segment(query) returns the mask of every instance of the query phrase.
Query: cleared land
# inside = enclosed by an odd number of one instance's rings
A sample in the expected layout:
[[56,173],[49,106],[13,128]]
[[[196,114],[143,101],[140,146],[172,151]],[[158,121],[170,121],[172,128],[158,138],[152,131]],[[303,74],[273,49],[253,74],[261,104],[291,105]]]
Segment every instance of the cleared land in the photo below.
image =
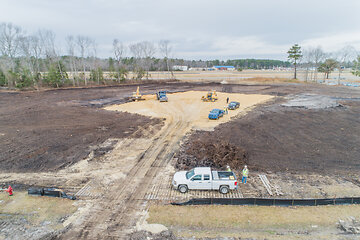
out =
[[[190,159],[189,164],[180,165],[185,169],[203,162],[225,164],[215,159],[226,159],[230,151],[216,151],[228,146],[231,152],[246,151],[246,160],[250,168],[249,184],[241,185],[239,196],[269,197],[256,174],[267,174],[270,181],[281,187],[285,197],[324,197],[358,195],[360,191],[358,179],[360,166],[355,162],[359,157],[359,136],[360,92],[356,88],[334,87],[310,84],[269,84],[247,85],[208,83],[190,83],[173,82],[140,84],[141,93],[150,95],[159,90],[170,91],[168,103],[160,103],[153,99],[134,103],[125,103],[137,85],[31,92],[0,92],[0,122],[0,150],[6,154],[0,157],[0,182],[15,184],[15,193],[29,185],[54,186],[63,188],[71,193],[78,193],[78,211],[67,221],[72,223],[71,228],[57,237],[64,239],[75,238],[86,239],[109,238],[127,238],[149,203],[153,202],[149,197],[154,189],[162,189],[163,184],[167,184],[179,161]],[[330,97],[343,105],[309,110],[303,107],[286,107],[281,105],[305,93]],[[240,100],[242,107],[218,121],[207,120],[207,112],[214,107],[224,107],[227,95],[232,100]],[[199,99],[207,91],[213,89],[219,92],[220,100],[216,103],[204,103]],[[156,201],[167,201],[163,194],[156,194]],[[243,161],[231,166],[237,171],[242,168]],[[174,227],[174,231],[184,235],[187,230]],[[211,158],[211,151],[218,152],[216,158]],[[199,192],[194,196],[206,196]],[[354,207],[354,216],[359,211]],[[191,192],[182,198],[192,196]],[[24,237],[18,232],[18,238]],[[37,149],[48,149],[44,152]]]
[[[118,105],[114,105],[104,108],[108,110],[135,113],[147,116],[161,118],[170,119],[181,118],[181,121],[188,123],[189,128],[210,130],[222,123],[228,122],[233,117],[240,113],[245,114],[245,111],[257,104],[270,100],[273,96],[256,94],[247,94],[225,93],[220,92],[217,94],[219,99],[215,102],[205,102],[201,101],[201,97],[206,95],[208,92],[200,91],[187,91],[187,92],[168,94],[169,103],[160,102],[156,100],[155,96],[147,97],[148,100],[144,101],[134,102]],[[234,111],[230,111],[217,121],[209,120],[208,115],[211,110],[215,108],[222,109],[227,106],[226,101],[227,96],[232,101],[242,102],[240,108]]]
[[[296,107],[287,107],[281,106],[281,102],[275,103],[253,110],[248,114],[223,125],[212,132],[197,132],[190,137],[183,156],[187,154],[193,155],[198,159],[211,158],[212,151],[198,151],[199,142],[204,142],[204,147],[214,145],[221,139],[235,146],[240,146],[248,152],[248,158],[247,163],[253,171],[286,172],[341,174],[357,173],[360,166],[358,160],[360,156],[359,146],[360,142],[360,122],[359,118],[360,110],[360,101],[343,101],[341,106],[321,109],[308,109]],[[233,169],[242,167],[234,165]]]

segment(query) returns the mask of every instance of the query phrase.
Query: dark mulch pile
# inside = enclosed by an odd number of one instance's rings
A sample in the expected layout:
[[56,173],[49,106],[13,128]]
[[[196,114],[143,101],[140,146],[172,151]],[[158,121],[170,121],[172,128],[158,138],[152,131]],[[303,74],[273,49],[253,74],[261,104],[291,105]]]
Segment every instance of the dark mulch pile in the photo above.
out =
[[205,167],[221,168],[225,168],[227,164],[232,168],[236,169],[241,167],[245,164],[247,164],[248,159],[248,155],[246,151],[240,147],[232,144],[228,142],[219,140],[217,141],[213,141],[205,137],[211,137],[210,133],[204,132],[202,136],[206,140],[195,140],[187,143],[181,150],[176,163],[176,169],[189,169],[195,167]]

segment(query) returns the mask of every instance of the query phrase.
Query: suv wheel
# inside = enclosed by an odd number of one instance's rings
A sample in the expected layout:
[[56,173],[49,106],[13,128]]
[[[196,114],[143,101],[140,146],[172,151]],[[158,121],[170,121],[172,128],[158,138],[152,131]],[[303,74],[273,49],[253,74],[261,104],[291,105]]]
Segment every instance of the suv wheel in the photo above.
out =
[[187,185],[180,185],[178,188],[178,189],[181,193],[185,193],[189,190],[188,189]]

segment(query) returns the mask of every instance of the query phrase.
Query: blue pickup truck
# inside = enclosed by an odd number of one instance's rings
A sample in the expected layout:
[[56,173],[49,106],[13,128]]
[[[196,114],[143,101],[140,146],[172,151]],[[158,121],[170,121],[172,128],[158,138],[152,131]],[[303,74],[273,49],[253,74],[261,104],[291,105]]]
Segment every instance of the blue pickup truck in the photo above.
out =
[[208,116],[209,119],[213,119],[217,120],[218,119],[224,115],[224,110],[216,109],[212,109],[214,110],[211,110]]

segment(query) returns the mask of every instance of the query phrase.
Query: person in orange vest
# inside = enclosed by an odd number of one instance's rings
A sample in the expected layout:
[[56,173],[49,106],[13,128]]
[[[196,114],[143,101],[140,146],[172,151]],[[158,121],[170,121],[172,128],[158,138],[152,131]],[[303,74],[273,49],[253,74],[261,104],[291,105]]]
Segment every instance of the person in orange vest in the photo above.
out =
[[248,170],[247,165],[245,165],[243,170],[242,171],[242,183],[246,184],[249,171]]

